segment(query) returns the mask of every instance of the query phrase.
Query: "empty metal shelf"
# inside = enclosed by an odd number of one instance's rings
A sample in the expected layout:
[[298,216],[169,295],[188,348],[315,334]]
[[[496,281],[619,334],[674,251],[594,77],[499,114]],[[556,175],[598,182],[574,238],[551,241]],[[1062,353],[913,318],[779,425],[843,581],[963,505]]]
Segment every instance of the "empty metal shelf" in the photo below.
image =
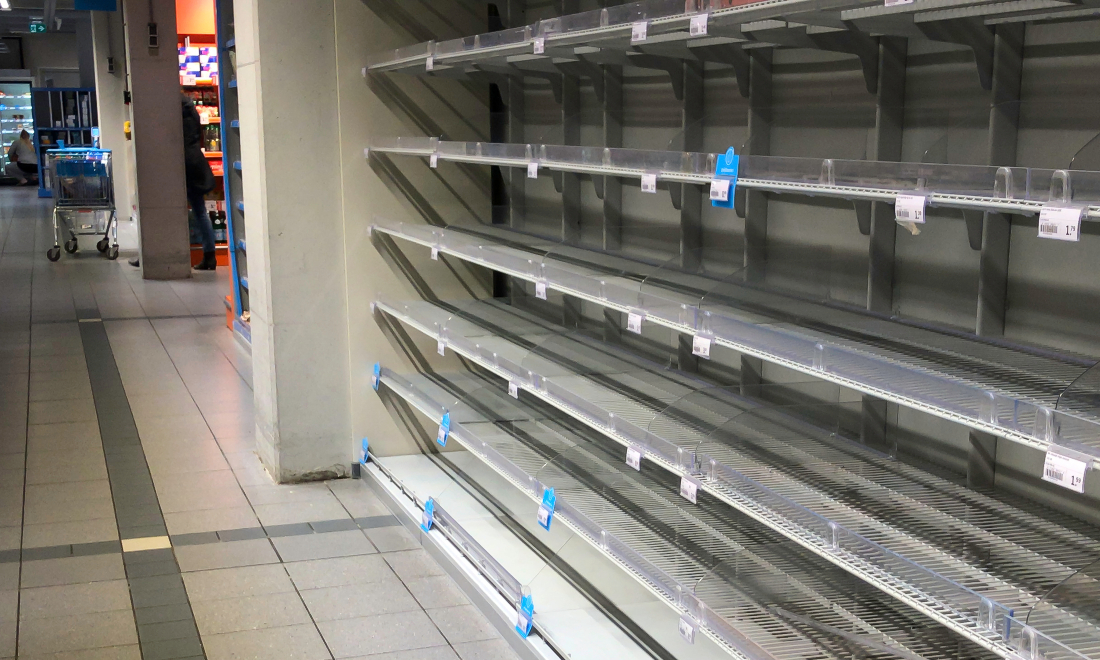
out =
[[682,333],[700,335],[716,343],[869,394],[1001,436],[1044,451],[1053,449],[1094,463],[1100,459],[1100,369],[1092,358],[978,337],[966,333],[886,317],[829,304],[755,280],[744,269],[682,268],[679,263],[647,263],[615,254],[559,244],[505,229],[464,230],[403,223],[373,225],[377,230],[578,298],[631,314]]
[[915,613],[718,502],[702,499],[697,507],[670,495],[670,477],[662,471],[628,469],[615,447],[586,429],[568,429],[533,399],[513,401],[494,382],[472,374],[420,376],[399,376],[381,369],[380,382],[439,422],[444,411],[450,415],[451,436],[536,500],[546,488],[554,487],[557,498],[556,516],[603,553],[611,557],[694,624],[702,623],[728,643],[736,655],[765,659],[826,658],[977,658],[990,655],[940,626],[928,625]]
[[511,307],[483,301],[460,305],[378,302],[384,311],[442,342],[459,353],[626,446],[641,448],[649,460],[684,478],[765,525],[995,652],[1052,657],[1100,657],[1100,612],[1081,595],[1100,595],[1095,581],[1081,580],[1074,593],[1047,603],[1023,622],[1045,593],[1100,557],[1093,529],[1063,517],[1057,525],[1042,510],[1037,513],[955,486],[841,439],[839,425],[822,428],[822,421],[838,418],[838,406],[763,406],[722,388],[715,388],[550,326]]

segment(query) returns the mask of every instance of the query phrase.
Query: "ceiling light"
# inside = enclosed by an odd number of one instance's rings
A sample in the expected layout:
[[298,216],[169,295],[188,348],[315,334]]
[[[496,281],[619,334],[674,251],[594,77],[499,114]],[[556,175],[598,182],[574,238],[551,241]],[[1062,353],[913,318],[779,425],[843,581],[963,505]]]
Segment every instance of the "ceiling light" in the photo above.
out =
[[12,10],[10,0],[0,0],[0,10],[7,11]]

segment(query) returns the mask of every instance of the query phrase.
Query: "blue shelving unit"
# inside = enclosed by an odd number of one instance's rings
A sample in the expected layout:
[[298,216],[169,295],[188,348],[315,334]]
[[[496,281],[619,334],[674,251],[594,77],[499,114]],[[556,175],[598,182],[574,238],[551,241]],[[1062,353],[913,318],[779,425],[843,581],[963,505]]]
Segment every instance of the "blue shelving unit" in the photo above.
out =
[[40,172],[38,196],[45,198],[52,197],[51,176],[46,170],[46,153],[51,149],[61,147],[95,146],[93,131],[98,128],[98,117],[95,88],[31,88],[34,128],[34,140]]
[[237,87],[235,64],[235,46],[233,6],[232,0],[216,0],[215,4],[219,49],[219,64],[220,108],[223,157],[223,163],[232,165],[223,169],[226,208],[228,212],[227,225],[235,318],[234,329],[241,340],[250,343],[250,329],[245,318],[249,310],[247,268],[243,215],[244,209],[240,155],[240,144]]

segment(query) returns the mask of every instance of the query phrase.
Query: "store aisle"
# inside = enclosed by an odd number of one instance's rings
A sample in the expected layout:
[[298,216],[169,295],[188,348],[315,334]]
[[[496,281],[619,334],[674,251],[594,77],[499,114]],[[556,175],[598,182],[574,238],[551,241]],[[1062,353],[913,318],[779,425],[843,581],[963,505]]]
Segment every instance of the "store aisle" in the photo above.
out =
[[512,651],[454,584],[361,482],[350,480],[294,486],[273,485],[254,454],[250,357],[226,329],[222,299],[228,287],[225,269],[183,282],[145,282],[123,259],[108,263],[92,249],[48,263],[49,206],[28,190],[0,190],[0,658],[266,658],[513,658]]

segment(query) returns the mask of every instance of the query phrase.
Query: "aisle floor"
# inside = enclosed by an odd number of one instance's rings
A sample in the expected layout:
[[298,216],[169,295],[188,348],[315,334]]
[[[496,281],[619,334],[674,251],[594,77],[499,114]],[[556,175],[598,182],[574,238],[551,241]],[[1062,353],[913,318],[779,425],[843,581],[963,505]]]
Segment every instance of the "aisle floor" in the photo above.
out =
[[347,480],[291,486],[273,485],[254,453],[250,357],[226,328],[223,298],[229,289],[227,268],[179,282],[146,282],[125,260],[106,261],[87,242],[81,253],[48,263],[50,205],[31,190],[0,189],[0,657],[72,659],[276,658],[475,659],[515,658],[511,648],[362,482]]

